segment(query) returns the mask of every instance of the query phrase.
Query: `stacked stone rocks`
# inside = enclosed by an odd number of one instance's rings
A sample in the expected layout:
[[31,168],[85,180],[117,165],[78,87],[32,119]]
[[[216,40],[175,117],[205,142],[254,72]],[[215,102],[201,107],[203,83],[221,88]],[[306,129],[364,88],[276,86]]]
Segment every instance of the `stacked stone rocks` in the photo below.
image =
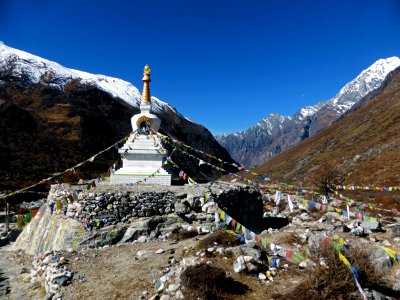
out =
[[152,191],[140,193],[130,193],[126,191],[124,192],[90,193],[75,205],[68,205],[67,216],[72,217],[83,223],[88,227],[102,227],[110,225],[115,225],[119,223],[130,223],[141,217],[149,217],[157,215],[165,215],[175,211],[174,205],[179,198],[174,192],[156,192]]
[[35,258],[32,264],[31,279],[31,284],[37,283],[41,284],[45,289],[48,294],[49,298],[54,295],[60,293],[61,287],[67,285],[71,282],[73,275],[71,271],[70,271],[63,265],[67,263],[62,256],[60,252],[50,251],[36,257]]

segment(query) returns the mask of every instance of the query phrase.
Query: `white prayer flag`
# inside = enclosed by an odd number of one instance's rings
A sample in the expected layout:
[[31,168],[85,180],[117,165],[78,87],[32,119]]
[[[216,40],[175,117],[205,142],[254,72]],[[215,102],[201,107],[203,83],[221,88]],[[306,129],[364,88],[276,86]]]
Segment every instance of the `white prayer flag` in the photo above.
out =
[[276,205],[279,205],[281,198],[282,193],[280,191],[276,191],[275,198],[274,200]]
[[288,203],[289,209],[292,213],[293,211],[293,201],[292,203],[291,198],[289,194],[288,195]]

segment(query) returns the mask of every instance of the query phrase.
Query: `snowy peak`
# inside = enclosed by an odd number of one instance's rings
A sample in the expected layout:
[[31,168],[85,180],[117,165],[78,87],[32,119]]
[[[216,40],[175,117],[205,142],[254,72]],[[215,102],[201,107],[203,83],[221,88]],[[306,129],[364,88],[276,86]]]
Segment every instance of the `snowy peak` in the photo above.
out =
[[[65,84],[70,80],[77,79],[82,83],[94,86],[106,92],[115,98],[121,99],[137,109],[140,105],[141,97],[139,90],[129,82],[113,77],[97,74],[93,74],[73,69],[67,68],[57,63],[40,57],[8,46],[0,41],[0,73],[5,70],[9,69],[12,73],[11,75],[19,79],[23,79],[32,84],[36,84],[40,82],[51,86],[58,89],[63,90]],[[176,113],[178,113],[174,107],[152,96],[154,101],[153,109],[156,113],[164,109],[169,109]]]
[[262,119],[255,125],[248,130],[250,130],[259,129],[264,130],[270,135],[271,135],[276,131],[282,128],[282,124],[290,118],[286,116],[282,116],[282,115],[278,113],[274,113]]
[[266,159],[270,159],[273,156],[299,143],[303,140],[319,132],[334,122],[345,113],[356,103],[372,91],[380,87],[388,74],[395,69],[400,66],[400,60],[397,56],[384,59],[380,59],[363,71],[354,79],[348,83],[332,98],[326,101],[316,103],[316,105],[303,107],[299,110],[291,117],[283,116],[278,113],[269,115],[245,131],[222,135],[216,137],[220,144],[228,150],[232,157],[244,165],[249,167],[264,163]]
[[356,78],[345,85],[334,98],[331,99],[328,103],[333,105],[337,107],[339,111],[343,113],[349,109],[364,96],[373,90],[379,87],[387,75],[389,73],[395,69],[400,66],[400,58],[396,57],[392,57],[385,59],[380,59],[373,64],[369,67],[361,72]]

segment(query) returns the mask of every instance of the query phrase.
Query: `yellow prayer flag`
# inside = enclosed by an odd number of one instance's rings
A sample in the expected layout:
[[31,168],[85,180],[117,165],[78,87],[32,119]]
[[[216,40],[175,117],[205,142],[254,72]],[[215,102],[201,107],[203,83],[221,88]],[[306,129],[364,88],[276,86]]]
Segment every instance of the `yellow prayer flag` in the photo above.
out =
[[337,252],[339,253],[339,257],[340,261],[342,261],[349,269],[351,265],[345,256],[343,256],[341,252]]
[[391,258],[392,259],[396,262],[397,261],[396,258],[396,253],[392,250],[388,248],[384,247],[382,247]]
[[225,221],[225,211],[221,210],[220,211],[220,219],[223,221]]

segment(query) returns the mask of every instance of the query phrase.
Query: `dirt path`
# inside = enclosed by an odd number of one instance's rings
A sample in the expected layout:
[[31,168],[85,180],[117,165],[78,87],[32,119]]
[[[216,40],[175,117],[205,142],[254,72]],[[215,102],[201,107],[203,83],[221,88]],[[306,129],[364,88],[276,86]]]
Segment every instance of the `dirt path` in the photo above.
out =
[[[191,240],[187,240],[176,244],[170,242],[158,242],[128,244],[90,250],[73,254],[66,254],[66,257],[69,261],[68,268],[74,271],[77,277],[84,277],[87,281],[81,282],[74,280],[72,284],[64,289],[65,299],[138,299],[146,290],[149,296],[155,294],[154,282],[162,276],[164,271],[169,265],[169,260],[182,256],[184,247],[192,247],[195,242]],[[137,258],[137,251],[153,251],[147,256]],[[163,249],[165,252],[161,254],[154,253],[159,249]]]
[[43,288],[39,286],[34,287],[30,286],[30,275],[29,275],[31,268],[32,257],[21,254],[23,253],[11,252],[9,250],[11,246],[9,244],[8,246],[0,247],[0,299],[16,299],[20,300],[29,299],[42,299],[46,294]]

